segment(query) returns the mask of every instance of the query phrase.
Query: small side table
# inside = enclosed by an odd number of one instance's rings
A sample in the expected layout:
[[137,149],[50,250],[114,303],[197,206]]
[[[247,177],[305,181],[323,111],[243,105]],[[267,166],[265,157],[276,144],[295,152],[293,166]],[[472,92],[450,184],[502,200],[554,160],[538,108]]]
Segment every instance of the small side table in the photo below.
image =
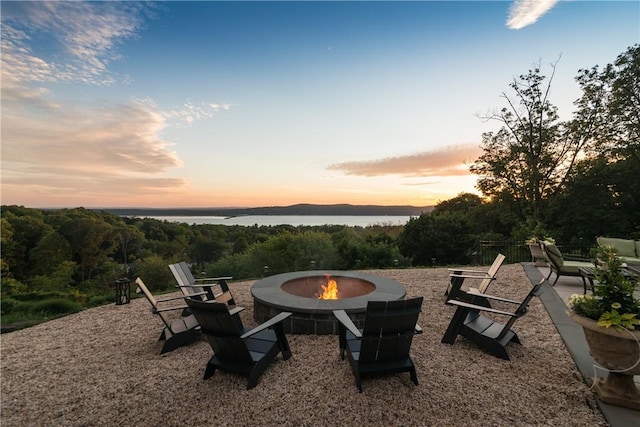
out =
[[[593,292],[595,275],[595,267],[582,267],[578,269],[583,281],[584,291],[585,295],[587,291],[587,280],[588,280],[592,292]],[[639,275],[635,272],[640,272],[640,268],[636,267],[631,268],[627,267],[622,269],[622,273],[626,278],[631,280],[636,281],[640,279]]]
[[592,292],[593,292],[594,285],[595,271],[595,267],[579,267],[579,273],[582,278],[583,284],[583,294],[587,294],[587,280],[589,281],[589,285]]

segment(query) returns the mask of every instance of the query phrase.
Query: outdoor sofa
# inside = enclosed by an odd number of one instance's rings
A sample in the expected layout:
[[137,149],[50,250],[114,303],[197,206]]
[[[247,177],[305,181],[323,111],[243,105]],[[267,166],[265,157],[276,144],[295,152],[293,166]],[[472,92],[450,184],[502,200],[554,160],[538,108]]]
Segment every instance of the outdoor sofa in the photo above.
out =
[[618,256],[626,263],[630,265],[640,265],[640,240],[636,240],[605,237],[597,237],[597,242],[598,246],[612,246],[616,251]]

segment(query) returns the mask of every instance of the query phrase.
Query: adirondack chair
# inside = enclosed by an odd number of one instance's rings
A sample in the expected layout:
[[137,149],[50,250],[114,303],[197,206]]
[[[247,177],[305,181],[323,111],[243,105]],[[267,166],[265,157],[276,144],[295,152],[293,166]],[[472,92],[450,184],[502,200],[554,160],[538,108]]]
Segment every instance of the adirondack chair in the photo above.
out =
[[186,298],[187,304],[202,328],[202,332],[207,339],[214,353],[206,365],[204,376],[205,380],[214,375],[216,368],[248,377],[247,390],[256,386],[259,378],[266,369],[276,358],[278,354],[282,352],[283,360],[291,358],[291,353],[282,322],[292,314],[288,312],[283,312],[253,329],[245,328],[239,320],[238,313],[244,308],[238,307],[231,309],[224,303],[197,300],[192,298]]
[[164,341],[160,354],[171,351],[181,346],[189,344],[195,341],[198,337],[199,326],[195,317],[191,315],[182,317],[172,320],[166,315],[167,312],[184,309],[186,305],[172,306],[162,308],[159,306],[163,303],[179,300],[184,300],[184,296],[159,299],[155,298],[139,276],[136,280],[138,294],[141,291],[153,308],[153,313],[158,315],[165,325],[158,341]]
[[417,297],[412,299],[392,301],[368,301],[363,329],[359,330],[344,310],[336,310],[332,312],[339,322],[338,326],[340,355],[343,360],[347,352],[358,390],[362,393],[362,386],[361,377],[369,375],[409,372],[412,382],[417,385],[418,381],[415,367],[409,355],[410,349],[414,335],[422,332],[421,328],[416,324],[421,308],[423,297]]
[[[170,264],[169,268],[184,295],[188,297],[193,297],[200,300],[214,300],[218,302],[225,302],[231,305],[236,305],[235,301],[229,289],[227,281],[233,279],[230,276],[198,279],[195,278],[186,262],[179,262],[181,263]],[[206,291],[206,296],[201,293]]]
[[[458,306],[442,339],[441,343],[454,344],[458,334],[465,337],[487,351],[504,360],[510,360],[505,346],[510,342],[521,344],[518,336],[512,329],[513,323],[527,312],[529,303],[534,296],[539,296],[542,292],[540,288],[546,279],[544,279],[539,283],[535,285],[521,302],[488,295],[482,295],[488,299],[504,303],[519,305],[514,312],[500,310],[457,300],[449,300],[450,304]],[[502,324],[481,314],[484,312],[499,316],[506,316],[508,319],[506,323]]]
[[[446,298],[445,302],[452,300],[459,300],[486,306],[489,308],[490,304],[488,300],[479,296],[481,294],[485,294],[488,287],[496,278],[497,273],[505,259],[505,255],[498,254],[490,267],[487,271],[463,269],[458,268],[448,269],[450,272],[450,283],[445,293]],[[466,279],[471,280],[479,280],[479,285],[476,287],[468,287],[468,290],[464,290],[462,286]]]

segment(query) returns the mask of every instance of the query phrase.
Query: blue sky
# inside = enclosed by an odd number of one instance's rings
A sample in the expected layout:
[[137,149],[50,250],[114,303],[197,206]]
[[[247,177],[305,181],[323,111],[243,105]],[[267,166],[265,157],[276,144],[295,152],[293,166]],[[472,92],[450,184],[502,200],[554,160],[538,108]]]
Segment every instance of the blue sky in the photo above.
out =
[[579,69],[609,64],[628,47],[640,42],[640,1],[521,1],[305,2],[2,2],[2,203],[39,207],[94,207],[127,206],[158,207],[259,206],[310,203],[398,204],[431,205],[464,192],[474,192],[476,177],[468,173],[468,166],[480,155],[481,133],[499,129],[499,123],[478,118],[504,107],[510,81],[539,63],[547,76],[553,72],[550,64],[558,61],[550,97],[564,119],[570,118],[580,90],[574,80]]

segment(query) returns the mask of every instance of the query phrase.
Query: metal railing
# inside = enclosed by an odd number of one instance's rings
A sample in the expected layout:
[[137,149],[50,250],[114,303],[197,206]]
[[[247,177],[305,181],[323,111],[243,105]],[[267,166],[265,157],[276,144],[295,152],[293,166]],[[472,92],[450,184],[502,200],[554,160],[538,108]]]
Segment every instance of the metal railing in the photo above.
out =
[[[529,248],[525,242],[518,240],[476,240],[472,253],[472,263],[476,265],[490,265],[499,252],[506,256],[505,263],[509,263],[528,262],[533,260]],[[588,259],[592,257],[592,250],[597,246],[593,245],[588,245],[581,241],[576,244],[564,244],[556,242],[556,245],[563,255],[570,255]]]

